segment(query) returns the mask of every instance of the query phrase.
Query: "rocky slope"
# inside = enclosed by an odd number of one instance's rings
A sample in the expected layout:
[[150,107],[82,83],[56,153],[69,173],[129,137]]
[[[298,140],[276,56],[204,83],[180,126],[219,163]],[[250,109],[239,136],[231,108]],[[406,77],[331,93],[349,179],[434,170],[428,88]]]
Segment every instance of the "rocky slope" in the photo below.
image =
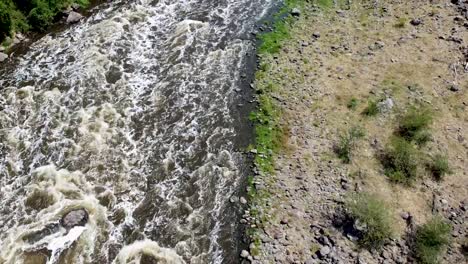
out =
[[[466,263],[468,219],[468,96],[468,63],[467,59],[468,21],[465,1],[388,1],[329,1],[337,3],[333,5],[306,3],[300,16],[291,28],[292,38],[284,42],[278,54],[262,54],[256,86],[262,93],[266,87],[274,105],[281,109],[280,125],[283,129],[285,139],[274,159],[274,172],[258,170],[253,182],[257,195],[252,195],[246,218],[251,228],[250,256],[244,251],[242,256],[254,263],[410,263],[417,261],[414,250],[414,235],[417,228],[439,214],[451,225],[450,242],[441,257],[441,263]],[[431,140],[417,150],[425,155],[419,162],[418,178],[411,184],[407,185],[391,182],[384,171],[380,154],[387,149],[403,116],[416,104],[430,109],[434,116],[429,128]],[[381,248],[371,249],[360,247],[357,240],[342,222],[345,212],[344,203],[351,194],[361,192],[375,193],[388,204],[394,234]],[[334,151],[342,135],[354,127],[360,127],[366,135],[353,146],[349,165],[339,159]],[[452,173],[440,181],[435,180],[431,171],[426,168],[426,161],[440,153],[446,156]],[[365,114],[370,106],[373,101],[377,110],[375,116]],[[254,152],[257,157],[265,154]]]

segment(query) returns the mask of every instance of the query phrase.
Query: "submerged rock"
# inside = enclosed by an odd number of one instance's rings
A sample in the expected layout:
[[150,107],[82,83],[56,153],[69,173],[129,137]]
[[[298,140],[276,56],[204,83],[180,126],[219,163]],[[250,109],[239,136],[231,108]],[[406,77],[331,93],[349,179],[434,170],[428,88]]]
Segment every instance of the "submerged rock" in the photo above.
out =
[[73,210],[64,215],[60,221],[61,225],[65,227],[66,228],[71,228],[77,226],[84,226],[87,222],[89,217],[88,212],[84,209],[76,209],[78,210]]
[[71,11],[68,16],[66,22],[69,23],[76,23],[80,21],[83,17],[84,16],[76,12],[72,11]]

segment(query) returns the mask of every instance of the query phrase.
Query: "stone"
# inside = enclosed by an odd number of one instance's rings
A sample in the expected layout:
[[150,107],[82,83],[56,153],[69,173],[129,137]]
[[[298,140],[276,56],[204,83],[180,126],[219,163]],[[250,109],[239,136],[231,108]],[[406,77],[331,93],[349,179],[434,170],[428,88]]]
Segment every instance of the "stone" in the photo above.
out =
[[293,16],[297,16],[297,17],[301,15],[301,12],[299,8],[293,8],[291,11],[291,15]]
[[244,258],[248,258],[250,255],[248,251],[246,250],[242,250],[240,254],[241,257]]
[[392,110],[394,106],[394,101],[390,98],[388,98],[384,100],[380,102],[379,102],[377,106],[380,112],[383,113],[388,112]]
[[74,11],[71,11],[68,16],[66,22],[70,24],[79,22],[83,17],[84,16]]
[[241,196],[239,200],[241,204],[247,204],[247,202],[246,198],[242,197]]
[[321,36],[320,32],[315,32],[312,34],[313,38],[317,39],[321,37]]
[[410,24],[414,26],[418,26],[418,25],[422,24],[422,20],[418,18],[414,18],[416,19],[412,19],[410,22]]
[[68,228],[72,228],[76,226],[84,226],[87,222],[89,217],[88,212],[84,209],[76,209],[78,210],[73,210],[64,215],[60,221],[60,223],[63,227]]
[[9,56],[7,54],[0,52],[0,62],[2,62],[8,59]]
[[240,199],[236,196],[232,196],[231,198],[230,196],[230,202],[233,203],[237,203],[239,200]]
[[410,216],[411,215],[407,212],[402,212],[400,215],[402,219],[407,220]]
[[330,254],[331,250],[329,246],[323,246],[322,248],[321,246],[320,252],[319,250],[320,255],[322,258]]
[[450,84],[449,90],[455,92],[456,92],[460,91],[460,87],[458,85],[452,84],[451,86]]

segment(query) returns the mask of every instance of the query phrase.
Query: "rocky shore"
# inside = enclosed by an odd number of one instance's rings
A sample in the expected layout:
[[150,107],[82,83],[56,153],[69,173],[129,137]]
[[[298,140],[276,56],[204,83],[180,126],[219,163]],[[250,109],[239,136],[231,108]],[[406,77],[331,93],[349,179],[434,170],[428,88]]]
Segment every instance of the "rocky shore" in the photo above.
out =
[[[248,225],[251,239],[250,250],[241,252],[241,258],[248,263],[405,263],[426,262],[417,251],[417,231],[433,218],[440,216],[450,227],[449,241],[438,256],[432,257],[433,263],[463,263],[467,262],[468,198],[468,115],[467,109],[468,69],[467,65],[468,21],[467,2],[462,0],[445,1],[328,1],[318,1],[323,4],[306,3],[302,9],[293,11],[297,18],[290,29],[291,37],[283,42],[278,53],[261,54],[256,84],[260,112],[279,108],[278,123],[282,133],[278,150],[257,148],[252,151],[257,164],[256,175],[252,180],[249,207],[242,221]],[[418,168],[417,178],[407,185],[392,181],[381,158],[397,133],[403,116],[415,105],[427,107],[436,113],[428,129],[430,136],[428,142],[415,147],[420,155],[415,163]],[[360,234],[367,228],[356,221],[349,222],[347,203],[350,196],[360,193],[377,194],[387,205],[392,234],[380,247],[370,248],[362,246]],[[338,157],[336,150],[347,131],[356,126],[363,130],[362,138],[351,146],[347,163]],[[428,169],[427,162],[440,154],[446,155],[451,172],[442,179],[435,179],[433,170]],[[273,153],[271,170],[262,163]],[[262,123],[277,124],[270,119]]]

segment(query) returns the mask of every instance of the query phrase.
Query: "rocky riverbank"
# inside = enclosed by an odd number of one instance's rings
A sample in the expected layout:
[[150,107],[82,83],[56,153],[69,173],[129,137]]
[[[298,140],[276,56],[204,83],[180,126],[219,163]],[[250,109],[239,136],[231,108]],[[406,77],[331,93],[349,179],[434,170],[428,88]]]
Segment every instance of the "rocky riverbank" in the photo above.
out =
[[[466,51],[468,42],[466,8],[465,1],[384,1],[313,1],[294,13],[299,18],[286,27],[290,32],[287,40],[282,40],[277,52],[262,52],[255,85],[260,103],[255,120],[257,124],[257,146],[252,150],[256,164],[256,175],[251,181],[250,206],[243,221],[249,223],[251,240],[250,252],[242,252],[241,257],[253,263],[404,263],[422,262],[465,263],[467,254],[468,186],[468,124],[467,105],[468,74]],[[379,246],[365,246],[363,241],[372,224],[352,217],[349,200],[355,195],[364,193],[374,194],[383,205],[387,219],[379,220],[388,224],[389,236],[375,241],[383,243]],[[440,217],[450,228],[436,254],[428,257],[421,252],[421,233],[433,220]],[[409,138],[402,132],[406,119],[411,121],[426,119],[424,138]],[[403,141],[411,161],[395,165],[396,158],[387,157],[401,150],[395,142]],[[399,167],[411,165],[411,171],[405,170],[400,173]]]

